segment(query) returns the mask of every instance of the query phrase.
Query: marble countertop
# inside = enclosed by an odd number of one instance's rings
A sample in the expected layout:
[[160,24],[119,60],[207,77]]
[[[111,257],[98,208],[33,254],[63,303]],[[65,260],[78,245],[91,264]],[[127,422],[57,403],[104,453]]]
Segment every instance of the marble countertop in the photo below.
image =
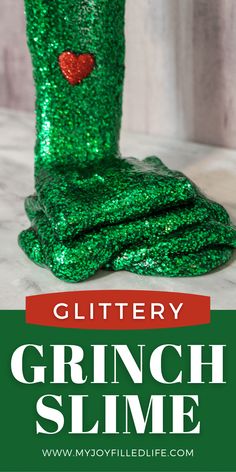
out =
[[[0,309],[25,309],[25,296],[49,292],[100,289],[118,289],[157,290],[193,293],[211,296],[211,305],[213,309],[236,309],[236,256],[223,268],[208,275],[195,278],[176,278],[144,277],[125,272],[109,272],[101,271],[95,276],[86,282],[75,284],[66,283],[56,279],[48,270],[39,267],[30,262],[17,245],[17,234],[29,225],[24,212],[24,198],[33,192],[33,157],[34,135],[34,116],[30,114],[5,110],[0,110],[0,140],[1,180],[0,184],[1,202],[0,284],[1,288],[0,299]],[[229,212],[234,222],[236,222],[236,151],[227,149],[168,139],[131,133],[122,133],[122,154],[127,156],[132,155],[140,158],[154,154],[160,156],[168,166],[181,170],[189,177],[196,182],[207,195],[224,205]]]

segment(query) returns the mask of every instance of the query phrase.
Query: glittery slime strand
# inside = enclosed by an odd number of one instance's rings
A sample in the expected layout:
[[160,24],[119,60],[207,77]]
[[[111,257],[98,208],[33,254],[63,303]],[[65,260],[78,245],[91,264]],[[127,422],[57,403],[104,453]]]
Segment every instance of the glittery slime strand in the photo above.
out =
[[[31,52],[36,90],[36,102],[37,136],[35,159],[36,171],[43,166],[49,166],[61,163],[67,166],[74,164],[87,165],[89,161],[93,162],[110,157],[117,154],[121,119],[122,96],[124,73],[124,0],[25,0],[28,40],[29,48]],[[60,68],[60,56],[66,52],[70,52],[77,55],[84,54],[89,54],[93,56],[96,64],[90,75],[83,80],[80,84],[73,86],[66,80]]]
[[19,244],[30,259],[37,264],[48,268],[59,278],[69,282],[78,282],[93,276],[100,268],[112,270],[126,270],[143,275],[191,276],[202,275],[220,266],[229,260],[236,245],[236,232],[226,211],[219,205],[205,198],[192,182],[179,172],[170,170],[156,157],[150,157],[141,162],[135,159],[122,159],[119,152],[119,137],[121,124],[125,42],[124,35],[125,0],[25,0],[28,43],[31,54],[36,91],[36,119],[35,178],[36,195],[26,198],[25,208],[32,226],[19,235]]

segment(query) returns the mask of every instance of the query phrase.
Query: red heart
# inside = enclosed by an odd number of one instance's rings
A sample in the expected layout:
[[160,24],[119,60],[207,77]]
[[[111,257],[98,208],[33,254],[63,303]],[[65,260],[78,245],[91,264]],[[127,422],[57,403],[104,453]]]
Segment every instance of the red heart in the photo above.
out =
[[69,51],[67,51],[60,54],[59,59],[59,64],[62,72],[65,77],[70,84],[73,85],[79,84],[85,78],[90,75],[95,65],[95,61],[93,55],[89,54],[83,54],[77,55]]

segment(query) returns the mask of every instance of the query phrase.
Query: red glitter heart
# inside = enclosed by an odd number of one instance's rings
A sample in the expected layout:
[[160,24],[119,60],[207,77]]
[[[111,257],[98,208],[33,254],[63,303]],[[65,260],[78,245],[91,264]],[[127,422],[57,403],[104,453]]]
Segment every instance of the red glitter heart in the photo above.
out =
[[89,54],[83,54],[77,55],[69,51],[67,51],[60,54],[59,59],[59,63],[61,70],[63,74],[67,80],[71,85],[75,85],[81,83],[83,79],[90,75],[95,65],[95,61],[93,55]]

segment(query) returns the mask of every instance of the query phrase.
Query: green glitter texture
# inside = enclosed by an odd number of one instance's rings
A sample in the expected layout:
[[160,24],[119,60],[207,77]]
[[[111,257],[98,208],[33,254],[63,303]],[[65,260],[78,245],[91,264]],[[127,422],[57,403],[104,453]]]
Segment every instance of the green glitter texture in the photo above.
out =
[[[75,282],[87,279],[101,268],[112,270],[126,270],[144,275],[189,276],[202,275],[220,266],[229,260],[236,245],[236,232],[229,219],[227,212],[219,205],[202,196],[193,183],[179,172],[169,170],[157,157],[150,157],[141,162],[135,159],[122,159],[119,154],[119,135],[120,131],[124,72],[124,18],[125,0],[25,0],[29,48],[31,52],[36,90],[36,112],[37,138],[35,150],[35,177],[36,195],[26,198],[26,212],[31,222],[31,227],[19,235],[19,244],[31,260],[40,265],[51,269],[55,276],[69,282]],[[63,51],[70,51],[76,54],[91,53],[95,59],[95,69],[80,84],[72,86],[62,74],[58,59]]]
[[[25,6],[27,22],[28,45],[31,52],[36,90],[36,106],[37,136],[35,158],[36,171],[43,165],[48,166],[61,163],[68,165],[72,164],[87,165],[89,161],[97,161],[116,154],[118,150],[118,144],[121,120],[122,98],[124,71],[124,16],[125,0],[25,0]],[[78,54],[87,53],[94,54],[96,66],[89,77],[79,85],[71,86],[64,77],[59,66],[59,55],[66,50]]]

